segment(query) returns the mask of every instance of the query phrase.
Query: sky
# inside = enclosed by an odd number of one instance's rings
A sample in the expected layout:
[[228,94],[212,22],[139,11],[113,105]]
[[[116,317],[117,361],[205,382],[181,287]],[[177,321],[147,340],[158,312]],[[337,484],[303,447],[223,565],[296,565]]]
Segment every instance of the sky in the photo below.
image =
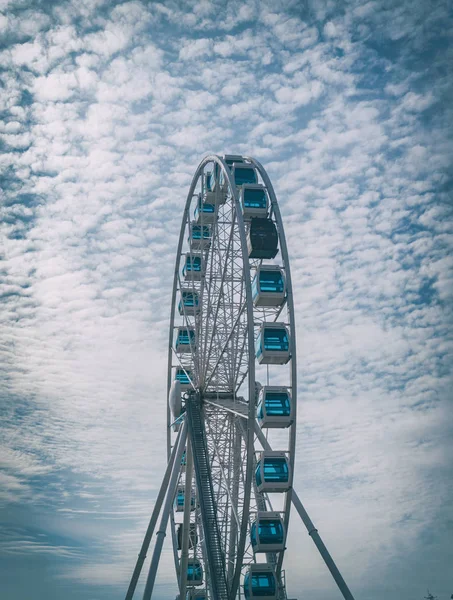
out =
[[[206,153],[251,155],[263,163],[273,183],[282,211],[292,268],[297,330],[299,397],[295,487],[357,600],[418,600],[429,590],[443,600],[453,594],[453,412],[452,408],[453,286],[452,130],[453,116],[453,14],[451,2],[439,0],[310,0],[121,2],[98,0],[40,1],[0,0],[0,411],[0,597],[4,600],[116,600],[123,599],[165,467],[166,361],[172,273],[184,203],[194,170]],[[293,513],[285,563],[289,597],[332,600],[341,597],[305,530]],[[176,588],[170,548],[166,543],[158,576],[156,598],[174,600]]]

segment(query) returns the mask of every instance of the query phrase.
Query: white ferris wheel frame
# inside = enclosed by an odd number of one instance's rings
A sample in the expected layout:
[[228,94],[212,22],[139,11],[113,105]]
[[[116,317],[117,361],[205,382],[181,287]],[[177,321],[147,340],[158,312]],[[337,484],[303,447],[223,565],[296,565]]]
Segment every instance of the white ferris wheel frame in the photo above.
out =
[[[222,174],[231,214],[230,231],[227,245],[221,248],[218,234],[218,268],[222,265],[216,308],[213,324],[208,323],[209,309],[205,313],[202,305],[201,315],[206,317],[206,323],[197,323],[205,338],[196,350],[189,335],[191,368],[195,371],[200,389],[192,383],[193,391],[203,398],[204,430],[210,463],[211,488],[216,492],[217,506],[222,519],[218,529],[224,548],[226,592],[216,593],[210,582],[210,559],[206,551],[199,505],[195,500],[195,526],[199,526],[201,554],[208,580],[205,586],[210,600],[234,600],[242,595],[239,587],[244,568],[257,560],[245,538],[250,533],[251,501],[256,512],[274,510],[268,494],[259,493],[252,473],[256,463],[255,441],[265,451],[273,451],[269,440],[256,420],[255,386],[255,330],[264,323],[276,322],[285,308],[287,317],[283,324],[289,332],[289,382],[284,386],[291,390],[292,421],[289,425],[287,447],[284,451],[288,458],[289,470],[288,489],[278,496],[283,499],[282,508],[285,542],[288,531],[291,503],[294,505],[345,599],[354,599],[293,487],[296,442],[297,390],[296,337],[291,272],[283,223],[273,186],[263,166],[252,157],[237,157],[243,165],[251,167],[258,173],[269,198],[269,214],[277,228],[282,270],[285,278],[285,298],[280,306],[257,309],[253,302],[251,268],[257,269],[263,261],[249,259],[247,243],[247,226],[243,217],[239,193],[231,170],[225,159],[216,155],[206,155],[199,164],[191,183],[184,208],[177,250],[172,292],[168,352],[167,391],[169,397],[173,381],[173,368],[185,366],[174,346],[178,294],[188,287],[181,282],[181,262],[185,236],[191,226],[191,211],[197,187],[201,181],[201,204],[204,202],[205,169],[207,165],[216,165],[218,178]],[[181,599],[185,600],[186,578],[191,520],[191,502],[184,501],[183,534],[181,560],[178,553],[175,515],[173,503],[178,486],[183,482],[185,498],[192,497],[193,458],[187,414],[178,418],[183,423],[175,440],[173,434],[174,418],[167,402],[167,468],[126,596],[126,600],[132,599],[160,513],[161,519],[144,593],[143,600],[151,598],[168,521],[170,519],[174,559]],[[231,270],[230,302],[223,301],[224,312],[233,319],[228,325],[225,317],[223,337],[215,337],[222,326],[217,327],[218,315],[228,263],[239,259],[240,264]],[[287,600],[282,567],[285,552],[284,548],[277,553],[266,552],[266,559],[274,568],[277,581],[278,600]],[[212,281],[200,283],[200,299],[211,302]],[[196,310],[190,319],[182,302],[183,327],[196,323]],[[210,279],[215,277],[214,243],[212,249],[203,254],[211,257]],[[247,400],[237,394],[246,378]],[[227,416],[219,426],[215,415]],[[242,340],[242,346],[231,344],[235,337]],[[241,300],[239,308],[233,298],[239,293]],[[186,448],[186,467],[181,463]],[[198,474],[196,480],[198,491],[200,483]],[[227,551],[236,553],[234,557],[227,555]],[[215,343],[220,340],[220,353]],[[232,387],[232,375],[237,375]],[[202,346],[205,354],[197,351]],[[236,251],[230,250],[236,242]],[[216,207],[215,220],[219,213]]]
[[[224,159],[216,155],[207,155],[200,163],[195,173],[186,199],[176,256],[171,304],[167,382],[167,390],[169,394],[172,383],[172,372],[175,365],[174,336],[178,294],[182,287],[180,276],[184,242],[191,219],[190,210],[193,205],[196,189],[207,165],[216,164],[222,172],[228,186],[235,212],[233,218],[237,219],[242,255],[242,274],[245,290],[245,311],[247,318],[247,344],[248,412],[247,417],[248,423],[255,423],[256,413],[255,403],[249,400],[255,396],[255,322],[256,310],[253,304],[251,284],[251,271],[247,248],[246,229],[237,188],[230,169]],[[278,309],[270,312],[278,316],[285,306],[287,310],[287,319],[285,323],[289,330],[290,352],[289,387],[291,391],[293,422],[290,428],[289,443],[287,449],[290,468],[290,487],[286,494],[283,511],[284,517],[284,529],[287,533],[290,513],[295,456],[297,410],[297,383],[296,338],[292,286],[289,259],[283,224],[276,196],[271,182],[263,166],[256,160],[250,157],[243,157],[245,163],[254,167],[259,174],[270,198],[270,209],[277,227],[282,266],[284,270],[286,283],[286,297],[284,303]],[[247,439],[247,457],[245,474],[243,508],[240,530],[237,561],[242,563],[247,532],[249,528],[249,510],[251,497],[255,447],[255,428],[248,426],[245,432]],[[169,407],[167,407],[167,454],[169,459],[172,446],[172,435],[171,431],[172,417]],[[175,523],[173,514],[171,519],[175,566],[180,571],[179,558],[177,552]],[[236,569],[235,577],[232,584],[232,593],[238,590],[241,569]],[[278,554],[277,573],[281,572],[284,550]]]

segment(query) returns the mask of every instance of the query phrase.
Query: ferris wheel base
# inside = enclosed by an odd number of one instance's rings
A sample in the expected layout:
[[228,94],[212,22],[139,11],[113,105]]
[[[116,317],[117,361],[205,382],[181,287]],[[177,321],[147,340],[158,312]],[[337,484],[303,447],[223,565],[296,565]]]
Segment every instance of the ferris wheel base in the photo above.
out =
[[[146,584],[143,600],[148,600],[152,599],[152,594],[170,510],[177,487],[177,475],[188,433],[187,422],[185,418],[178,436],[178,440],[174,447],[159,491],[151,518],[137,561],[125,599],[132,600],[157,522],[158,517],[162,512],[160,525],[156,535],[156,542]],[[291,501],[300,517],[323,559],[345,600],[355,600],[335,563],[320,536],[317,529],[311,520],[296,491],[291,489]],[[255,422],[255,434],[266,452],[273,452],[260,426]],[[189,596],[190,599],[202,600],[202,590],[197,590],[201,595]],[[227,600],[227,596],[219,596],[217,600]],[[244,417],[243,421],[246,421],[245,415],[237,415]]]

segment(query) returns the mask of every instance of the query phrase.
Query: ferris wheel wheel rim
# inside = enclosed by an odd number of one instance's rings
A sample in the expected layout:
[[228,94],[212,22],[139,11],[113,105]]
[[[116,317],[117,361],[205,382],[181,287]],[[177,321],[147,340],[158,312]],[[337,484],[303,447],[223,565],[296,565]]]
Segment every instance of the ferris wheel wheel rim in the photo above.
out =
[[[240,203],[239,194],[229,167],[223,158],[217,155],[208,154],[201,161],[193,177],[184,209],[178,246],[175,269],[172,297],[169,339],[168,391],[171,385],[173,332],[175,319],[176,296],[178,289],[178,275],[180,267],[185,230],[191,223],[189,213],[195,190],[206,165],[210,163],[218,164],[224,175],[235,209],[235,214],[232,218],[232,227],[236,218],[241,241],[241,251],[243,272],[246,288],[248,349],[249,405],[248,423],[255,423],[255,403],[251,401],[254,397],[255,377],[254,333],[254,310],[251,287],[251,272],[247,250],[246,231]],[[296,430],[297,388],[296,336],[295,329],[294,306],[289,258],[284,228],[279,206],[273,186],[266,171],[258,160],[244,155],[242,159],[256,168],[267,190],[271,205],[271,213],[276,222],[287,288],[286,304],[288,313],[290,335],[291,363],[290,373],[294,420],[290,427],[289,450],[291,487],[286,495],[285,506],[285,529],[287,533],[291,504],[292,484],[294,473]],[[252,474],[251,469],[254,450],[254,427],[248,427],[247,454],[248,483],[245,487],[247,498],[247,510],[242,513],[246,522],[250,514],[250,501],[252,488],[251,481]],[[174,513],[172,513],[172,524],[173,546],[176,568],[179,562],[174,529]],[[242,568],[237,561],[233,584],[237,591]],[[244,522],[240,530],[243,544],[240,554],[244,556],[247,525]],[[280,571],[284,553],[281,551],[275,571]],[[168,449],[171,449],[171,431],[168,427]],[[167,425],[171,424],[167,404]]]

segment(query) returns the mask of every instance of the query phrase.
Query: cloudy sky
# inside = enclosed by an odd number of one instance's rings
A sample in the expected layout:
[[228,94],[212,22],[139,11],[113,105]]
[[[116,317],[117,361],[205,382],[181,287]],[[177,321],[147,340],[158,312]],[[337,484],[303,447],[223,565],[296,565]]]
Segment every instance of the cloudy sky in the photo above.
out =
[[[0,596],[6,600],[122,600],[165,466],[165,369],[171,274],[184,201],[193,172],[204,153],[242,153],[257,157],[267,169],[281,203],[293,272],[298,337],[299,409],[296,487],[357,600],[418,600],[430,590],[444,600],[453,592],[453,466],[452,353],[453,229],[452,225],[453,17],[449,0],[357,0],[175,1],[153,2],[0,0],[0,183],[0,466]],[[294,516],[286,564],[289,595],[314,600],[334,600],[340,597],[312,543]],[[158,599],[173,600],[176,590],[170,548],[165,549],[158,581]]]

